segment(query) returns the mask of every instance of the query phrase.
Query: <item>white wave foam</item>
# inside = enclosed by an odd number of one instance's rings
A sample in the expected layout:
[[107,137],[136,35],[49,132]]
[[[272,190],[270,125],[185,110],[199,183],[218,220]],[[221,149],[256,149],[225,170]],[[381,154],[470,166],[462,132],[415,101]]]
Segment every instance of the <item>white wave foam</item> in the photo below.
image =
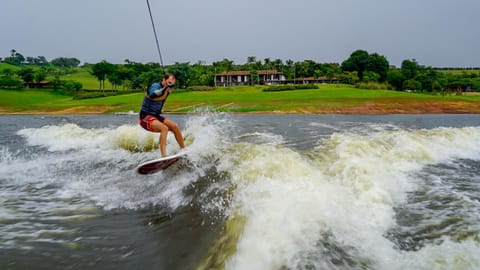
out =
[[123,125],[114,129],[105,128],[99,129],[89,129],[80,127],[75,124],[66,124],[58,126],[45,126],[41,128],[34,128],[22,129],[16,133],[26,138],[28,144],[34,146],[42,146],[53,152],[58,151],[85,149],[93,149],[97,148],[104,149],[109,149],[124,148],[136,150],[141,150],[147,148],[153,148],[156,144],[157,136],[144,130],[138,126]]
[[[134,209],[151,205],[164,204],[174,209],[189,202],[182,193],[183,189],[202,175],[204,166],[212,166],[205,157],[217,154],[225,145],[228,139],[227,135],[231,121],[225,116],[214,114],[206,114],[189,117],[186,122],[184,133],[193,138],[193,143],[189,146],[189,159],[198,166],[192,171],[183,171],[175,174],[161,173],[146,177],[141,177],[135,174],[134,169],[141,162],[159,157],[159,151],[144,151],[158,148],[158,134],[150,133],[137,126],[124,125],[114,128],[87,129],[74,124],[68,124],[38,128],[23,129],[17,132],[27,140],[28,145],[45,147],[51,152],[48,156],[26,160],[20,158],[4,169],[17,177],[20,185],[41,179],[46,179],[45,183],[52,181],[62,186],[56,195],[62,198],[71,198],[77,196],[90,199],[97,205],[106,209],[125,208]],[[172,153],[178,150],[178,146],[171,132],[168,137],[167,152]],[[7,160],[9,155],[5,154],[1,157]]]
[[[222,164],[223,168],[231,172],[233,181],[237,187],[230,210],[232,216],[239,215],[248,218],[237,246],[237,250],[227,263],[227,269],[278,269],[284,266],[295,268],[295,259],[301,253],[316,249],[315,245],[323,233],[331,233],[339,244],[355,247],[360,258],[367,258],[375,269],[402,269],[402,263],[392,264],[392,262],[415,262],[409,254],[404,254],[395,249],[393,243],[384,237],[385,232],[395,223],[393,206],[404,201],[407,192],[415,188],[417,180],[412,176],[424,166],[457,158],[480,159],[480,128],[438,128],[431,130],[405,131],[382,131],[365,136],[349,134],[334,134],[311,154],[316,159],[308,160],[300,154],[289,149],[278,146],[255,145],[243,144],[237,147],[233,156]],[[478,252],[465,247],[466,257],[474,257]],[[458,255],[446,253],[446,257]],[[424,260],[417,266],[422,267]]]
[[460,242],[454,242],[444,237],[441,244],[437,245],[429,245],[422,249],[416,252],[405,252],[401,254],[402,258],[395,267],[397,269],[417,269],[421,270],[440,269],[457,269],[472,270],[479,269],[480,265],[480,244],[474,240],[470,239]]

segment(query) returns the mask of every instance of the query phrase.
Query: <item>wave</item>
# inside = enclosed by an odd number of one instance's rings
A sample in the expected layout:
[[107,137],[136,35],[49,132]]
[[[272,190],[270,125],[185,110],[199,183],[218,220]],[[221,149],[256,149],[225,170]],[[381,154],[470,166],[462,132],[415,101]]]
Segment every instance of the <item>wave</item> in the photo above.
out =
[[[471,236],[458,240],[446,238],[441,241],[424,245],[420,250],[404,251],[385,235],[397,224],[395,208],[408,202],[408,194],[415,191],[423,180],[417,174],[427,166],[462,159],[480,160],[480,127],[440,128],[426,130],[407,130],[389,125],[385,128],[368,126],[364,129],[337,130],[330,136],[319,137],[315,147],[303,151],[290,146],[292,142],[279,135],[265,132],[251,132],[236,135],[236,123],[226,115],[206,114],[187,118],[184,133],[193,138],[189,169],[178,169],[139,179],[133,172],[133,168],[142,161],[158,156],[157,135],[146,132],[139,127],[126,125],[114,128],[88,129],[72,124],[20,130],[17,134],[24,138],[29,145],[47,149],[49,153],[40,158],[22,159],[23,168],[48,168],[34,177],[17,170],[23,182],[34,183],[53,178],[59,187],[53,195],[59,198],[80,198],[87,206],[89,201],[107,210],[122,208],[137,209],[159,204],[172,210],[191,204],[193,200],[199,200],[205,215],[219,212],[226,217],[224,229],[199,269],[430,269],[434,267],[472,269],[479,266],[480,251],[478,240]],[[12,154],[4,150],[0,164],[12,164]],[[169,136],[167,151],[172,152],[177,148],[173,136]],[[198,196],[185,191],[194,188],[193,193],[199,192],[200,181],[206,181],[201,190],[206,195]],[[480,214],[477,208],[471,215]]]
[[[236,188],[228,211],[230,218],[225,228],[224,237],[220,238],[221,246],[234,247],[235,252],[226,253],[212,252],[202,265],[206,268],[219,264],[219,257],[226,269],[295,269],[299,268],[328,269],[355,269],[359,268],[398,269],[412,268],[421,269],[427,261],[441,260],[442,267],[453,268],[463,265],[476,265],[480,254],[477,243],[470,238],[468,251],[459,263],[454,257],[459,255],[448,250],[453,245],[464,245],[460,243],[442,244],[425,250],[436,251],[435,258],[417,263],[418,254],[400,251],[385,235],[389,228],[395,225],[395,206],[405,202],[408,193],[414,190],[420,180],[414,175],[425,166],[460,158],[480,159],[480,128],[439,128],[431,130],[400,130],[375,132],[367,136],[348,133],[337,133],[319,142],[318,147],[306,154],[278,145],[237,144],[220,166],[229,173]],[[349,255],[354,257],[353,263],[348,263]],[[331,249],[343,251],[332,255]]]

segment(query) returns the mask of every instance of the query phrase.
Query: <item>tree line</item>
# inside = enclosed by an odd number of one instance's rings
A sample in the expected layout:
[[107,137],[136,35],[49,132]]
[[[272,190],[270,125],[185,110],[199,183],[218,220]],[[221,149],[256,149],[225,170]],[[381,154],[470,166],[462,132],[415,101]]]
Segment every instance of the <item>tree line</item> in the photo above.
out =
[[[187,62],[168,65],[164,69],[157,63],[140,63],[126,59],[123,64],[115,64],[104,61],[93,64],[86,63],[82,67],[90,72],[99,82],[99,89],[105,89],[105,81],[109,81],[114,89],[134,89],[143,90],[151,83],[159,80],[163,72],[168,72],[176,75],[179,87],[184,88],[195,86],[214,86],[214,75],[223,72],[245,70],[250,71],[253,77],[260,70],[277,70],[285,74],[288,82],[307,77],[336,79],[342,83],[354,85],[360,88],[405,90],[423,92],[453,92],[460,93],[466,90],[480,90],[480,73],[459,72],[455,73],[442,72],[440,68],[429,67],[420,64],[414,59],[407,59],[402,62],[400,67],[391,66],[386,57],[375,52],[371,53],[364,50],[356,50],[345,60],[341,63],[319,63],[312,60],[297,61],[266,58],[261,60],[254,56],[249,56],[244,64],[237,64],[227,58],[208,64],[201,61],[194,63]],[[12,49],[10,57],[5,58],[4,62],[23,67],[15,72],[4,69],[0,75],[0,87],[8,87],[8,83],[18,86],[23,83],[39,82],[47,78],[53,78],[53,84],[59,87],[62,83],[59,79],[60,75],[77,72],[80,62],[77,58],[60,57],[48,62],[44,57],[25,57]],[[254,83],[256,78],[251,78]]]
[[36,56],[38,57],[29,56],[25,57],[14,49],[13,48],[10,52],[11,55],[3,60],[5,63],[17,66],[53,66],[61,68],[74,68],[79,66],[81,62],[77,58],[61,57],[56,58],[49,61],[43,56]]
[[[439,69],[419,64],[415,59],[407,59],[402,62],[400,67],[391,66],[386,57],[377,53],[372,53],[362,50],[356,50],[343,63],[318,63],[312,60],[297,61],[265,58],[259,61],[255,56],[249,56],[244,64],[235,64],[233,60],[225,59],[208,64],[200,61],[193,64],[189,62],[181,63],[175,63],[166,67],[165,71],[176,75],[179,86],[183,88],[194,86],[214,86],[214,75],[227,71],[251,71],[252,77],[260,70],[277,70],[285,74],[288,82],[307,77],[337,79],[342,83],[355,85],[361,88],[408,90],[422,92],[457,92],[471,89],[480,91],[480,73],[451,73],[441,72]],[[87,66],[91,67],[92,73],[99,81],[103,89],[105,80],[109,80],[114,88],[122,86],[131,89],[145,89],[150,84],[158,79],[163,70],[158,64],[154,63],[141,64],[127,59],[124,64],[112,64],[105,61]]]
[[34,57],[30,56],[25,57],[20,53],[14,49],[10,51],[11,55],[2,60],[3,62],[21,68],[14,70],[7,68],[1,70],[0,75],[0,87],[5,88],[11,88],[18,89],[28,87],[37,84],[37,85],[46,80],[49,79],[50,86],[56,90],[61,90],[66,93],[71,93],[79,90],[82,88],[82,84],[78,82],[60,80],[60,76],[73,73],[80,64],[81,62],[77,58],[61,57],[56,58],[49,61],[43,56]]

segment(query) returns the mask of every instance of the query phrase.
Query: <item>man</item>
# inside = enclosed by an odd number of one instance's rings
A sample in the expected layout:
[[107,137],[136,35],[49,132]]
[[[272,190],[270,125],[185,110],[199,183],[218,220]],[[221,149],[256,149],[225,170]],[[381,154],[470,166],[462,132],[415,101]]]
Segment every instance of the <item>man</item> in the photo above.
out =
[[180,148],[185,148],[181,131],[178,125],[172,121],[160,115],[164,104],[171,91],[175,86],[176,80],[174,74],[166,74],[160,82],[154,83],[150,86],[145,94],[140,113],[139,124],[145,129],[152,132],[160,133],[159,144],[162,157],[167,157],[166,147],[166,143],[168,131],[172,131]]

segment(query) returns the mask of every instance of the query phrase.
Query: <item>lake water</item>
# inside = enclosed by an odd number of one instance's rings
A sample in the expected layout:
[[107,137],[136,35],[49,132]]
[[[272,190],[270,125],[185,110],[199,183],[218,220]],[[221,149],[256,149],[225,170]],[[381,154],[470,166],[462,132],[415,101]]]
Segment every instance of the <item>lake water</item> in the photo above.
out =
[[[137,115],[63,116],[0,116],[0,269],[336,269],[480,269],[480,115],[398,115],[376,116],[302,115],[235,115],[210,113],[168,117],[178,122],[191,142],[189,160],[176,163],[166,171],[150,176],[139,176],[133,171],[139,163],[158,157],[157,136],[142,130],[137,124]],[[178,149],[172,135],[168,139],[168,150],[171,154]]]

